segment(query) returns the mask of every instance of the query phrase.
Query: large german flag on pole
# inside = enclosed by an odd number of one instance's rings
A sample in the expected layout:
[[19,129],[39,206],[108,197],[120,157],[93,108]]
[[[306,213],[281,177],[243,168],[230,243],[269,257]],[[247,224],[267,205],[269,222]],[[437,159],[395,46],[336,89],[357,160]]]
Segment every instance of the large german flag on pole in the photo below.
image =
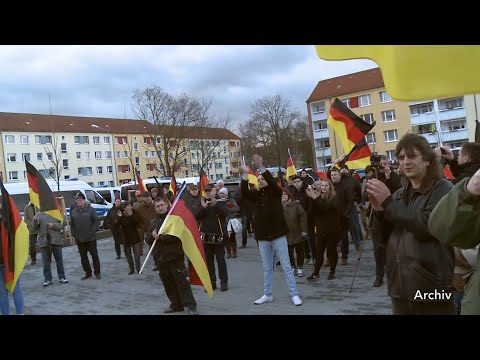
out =
[[3,257],[5,277],[4,280],[5,286],[8,291],[13,292],[19,277],[28,259],[29,243],[29,231],[19,212],[10,196],[4,187],[3,183],[0,179],[1,202],[1,217],[0,221],[1,233],[1,250]]
[[177,192],[177,182],[174,174],[172,174],[172,178],[169,185],[169,191],[171,191],[173,195],[173,197],[175,197]]
[[206,195],[205,190],[205,186],[209,184],[209,181],[207,176],[202,166],[199,173],[199,192],[202,197],[205,197]]
[[146,192],[147,190],[142,179],[140,175],[140,171],[136,171],[136,175],[138,184],[138,188],[141,193]]
[[297,175],[296,169],[294,165],[292,157],[290,153],[290,149],[288,149],[288,152],[289,156],[287,160],[286,178],[287,182],[289,180],[291,176]]
[[334,129],[342,144],[345,153],[348,154],[355,146],[357,144],[364,139],[366,134],[375,126],[375,121],[370,124],[366,122],[350,110],[343,102],[336,98],[330,108],[330,114],[327,120],[327,125]]
[[186,186],[184,182],[175,201],[173,203],[170,211],[160,229],[159,234],[176,236],[181,240],[184,251],[200,280],[207,292],[209,298],[213,298],[213,290],[206,262],[203,246],[200,239],[200,235],[197,222],[191,212],[186,206],[184,202],[180,197]]
[[63,215],[59,204],[49,185],[44,178],[32,164],[25,160],[25,164],[27,172],[27,178],[29,186],[30,201],[43,212],[57,219],[61,222],[63,222]]

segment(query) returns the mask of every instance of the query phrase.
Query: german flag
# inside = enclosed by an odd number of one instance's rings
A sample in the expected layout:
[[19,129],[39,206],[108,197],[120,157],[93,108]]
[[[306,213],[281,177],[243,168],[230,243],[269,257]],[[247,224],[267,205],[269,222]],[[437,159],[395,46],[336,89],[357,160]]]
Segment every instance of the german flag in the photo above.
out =
[[29,232],[26,224],[19,213],[13,201],[4,187],[3,183],[0,179],[1,202],[1,217],[0,221],[1,243],[1,253],[3,257],[4,269],[4,281],[6,289],[12,293],[17,283],[19,277],[28,259],[29,245]]
[[140,175],[140,171],[136,171],[136,175],[138,184],[138,188],[140,192],[141,193],[146,192],[144,191],[148,191],[147,190]]
[[366,122],[350,110],[343,102],[336,98],[330,108],[330,114],[327,120],[327,124],[332,128],[339,137],[343,147],[344,152],[348,154],[355,146],[357,144],[364,139],[366,134],[374,127],[375,123],[370,124]]
[[466,94],[474,94],[480,92],[480,73],[477,68],[480,61],[480,46],[476,45],[346,45],[317,45],[316,50],[319,57],[326,60],[340,60],[364,58],[371,59],[379,65],[385,85],[389,95],[396,100],[405,101],[411,101],[440,98],[446,98]]
[[186,206],[184,202],[180,197],[186,186],[185,182],[179,191],[179,195],[174,202],[166,219],[161,228],[160,234],[167,235],[171,235],[179,238],[182,243],[183,249],[193,267],[195,275],[193,277],[197,275],[207,292],[209,298],[213,298],[213,290],[206,262],[203,246],[200,240],[200,235],[197,222],[191,212]]
[[258,175],[258,171],[254,172],[252,170],[249,166],[247,166],[248,170],[247,179],[248,179],[248,183],[250,188],[258,189],[258,178],[257,180]]
[[287,160],[286,178],[287,182],[288,181],[290,177],[296,175],[296,169],[293,162],[291,154]]
[[203,168],[204,167],[201,167],[199,175],[199,192],[202,197],[205,197],[206,195],[205,190],[205,186],[209,184],[209,181],[207,176]]
[[175,197],[177,192],[177,182],[175,176],[176,175],[172,175],[172,177],[171,181],[169,185],[169,191],[171,191],[173,195],[173,197]]
[[367,166],[371,164],[370,159],[372,153],[364,138],[351,150],[349,154],[342,159],[337,165],[340,169],[345,164],[351,169],[363,169],[367,167]]
[[63,215],[59,204],[49,185],[44,178],[32,164],[25,160],[25,164],[27,172],[27,179],[29,186],[30,201],[43,212],[57,219],[61,222],[63,222]]

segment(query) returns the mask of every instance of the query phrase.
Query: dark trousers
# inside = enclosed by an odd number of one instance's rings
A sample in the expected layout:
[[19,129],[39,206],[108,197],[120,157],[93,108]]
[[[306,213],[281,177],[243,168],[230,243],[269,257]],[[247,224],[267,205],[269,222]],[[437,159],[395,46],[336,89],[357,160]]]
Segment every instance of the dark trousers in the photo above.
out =
[[316,252],[315,229],[313,218],[309,214],[307,217],[307,227],[308,235],[304,249],[305,257],[309,260]]
[[48,245],[40,248],[40,253],[42,258],[43,268],[43,272],[45,281],[52,281],[51,264],[51,259],[53,253],[53,257],[54,255],[57,270],[57,274],[59,279],[65,279],[65,274],[63,262],[62,249],[63,245],[51,245],[49,242]]
[[122,235],[121,233],[113,233],[112,231],[112,233],[114,240],[115,252],[116,250],[117,257],[120,257],[121,255],[121,244],[123,244],[123,240]]
[[219,276],[221,284],[228,285],[228,276],[226,263],[225,258],[225,249],[223,244],[209,244],[203,243],[207,265],[213,288],[215,287],[216,281],[216,275],[214,261],[214,257],[216,258],[218,269]]
[[30,234],[29,237],[29,254],[32,262],[36,262],[36,248],[37,238],[37,234]]
[[[301,242],[296,244],[290,245],[288,245],[288,250],[290,261],[291,266],[294,268],[299,267],[303,267],[304,263],[304,251],[305,241],[301,241]],[[295,258],[294,253],[296,253],[297,259],[295,262]]]
[[383,280],[385,272],[386,260],[386,245],[380,239],[381,233],[380,235],[374,226],[372,230],[372,236],[374,248],[375,267],[376,273],[376,278]]
[[178,261],[173,261],[164,263],[159,261],[159,275],[165,289],[166,294],[171,303],[169,308],[179,310],[185,307],[191,309],[196,309],[197,305],[192,292],[191,286],[188,279],[188,271],[182,259]]
[[81,262],[83,269],[88,277],[92,275],[92,271],[88,257],[88,251],[91,256],[95,275],[101,275],[100,267],[100,263],[98,255],[97,246],[97,242],[95,239],[94,241],[82,242],[77,242],[78,247],[80,252]]
[[447,301],[432,301],[428,302],[412,301],[404,299],[395,299],[391,298],[393,315],[455,315],[456,313],[454,304],[453,300]]
[[314,273],[318,275],[323,264],[325,249],[327,250],[327,258],[329,262],[330,268],[330,272],[335,273],[338,260],[337,241],[338,243],[338,231],[332,231],[329,233],[323,233],[317,229],[316,243],[315,264]]
[[[124,243],[124,251],[130,270],[132,271],[136,270],[138,274],[141,268],[140,253],[140,249],[141,243],[133,244],[133,245],[129,243],[129,244]],[[132,255],[132,249],[133,251],[133,258]]]
[[340,222],[340,229],[338,235],[338,239],[337,244],[341,242],[341,254],[342,252],[341,258],[344,259],[348,259],[349,248],[348,233],[348,218],[346,217],[341,217]]
[[248,216],[242,216],[241,221],[242,219],[242,245],[246,246],[247,244],[247,236],[248,238],[247,230],[250,226],[250,224]]

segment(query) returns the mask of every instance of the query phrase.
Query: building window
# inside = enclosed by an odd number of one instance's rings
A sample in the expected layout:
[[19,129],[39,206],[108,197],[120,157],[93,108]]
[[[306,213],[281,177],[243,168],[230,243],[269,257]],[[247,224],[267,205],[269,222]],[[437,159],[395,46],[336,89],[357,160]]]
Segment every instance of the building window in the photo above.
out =
[[387,156],[390,161],[396,160],[395,150],[388,150],[386,153]]
[[124,151],[124,158],[129,158],[128,153],[128,151]]
[[138,143],[134,143],[134,151],[139,151],[139,144]]
[[395,110],[387,110],[382,112],[382,116],[383,122],[391,122],[396,120],[396,117]]
[[86,151],[88,152],[85,152],[85,160],[90,160],[90,152]]
[[67,143],[61,143],[61,152],[63,153],[67,153]]
[[30,153],[22,153],[22,161],[26,161],[25,160],[30,162],[31,160]]
[[127,144],[127,137],[115,137],[115,144]]
[[[155,151],[151,151],[151,157],[156,157],[156,152]],[[161,156],[161,152],[160,150],[160,154]]]
[[93,136],[93,143],[96,144],[100,144],[100,137],[98,136]]
[[27,135],[20,135],[20,143],[23,144],[29,144],[29,136]]
[[18,180],[18,171],[10,171],[8,172],[9,176],[9,180]]
[[103,174],[103,168],[102,166],[99,166],[96,168],[97,174]]
[[107,166],[107,173],[112,173],[113,171],[113,167],[111,166]]
[[52,142],[52,137],[49,135],[36,135],[35,138],[35,143],[38,144],[42,145],[51,144]]
[[429,134],[435,132],[436,132],[436,125],[435,123],[432,123],[428,124],[416,125],[412,126],[412,132],[415,134],[421,135],[422,134]]
[[466,119],[455,119],[457,120],[442,121],[441,123],[441,127],[442,131],[453,131],[462,130],[467,128]]
[[89,144],[89,137],[87,136],[75,136],[74,139],[75,144]]
[[82,159],[81,156],[81,152],[76,152],[76,158],[77,160],[81,160]]
[[327,130],[327,121],[325,120],[321,120],[323,121],[315,122],[314,125],[314,130],[317,131],[323,130]]
[[68,169],[69,165],[68,159],[64,159],[62,160],[63,162],[63,169]]
[[110,137],[108,136],[104,136],[103,139],[104,144],[110,144]]
[[140,165],[140,158],[141,157],[137,156],[135,158],[135,165]]
[[111,151],[105,151],[105,158],[107,159],[111,159],[112,155]]
[[146,164],[146,170],[149,171],[155,171],[156,167],[155,164]]
[[103,181],[98,181],[98,186],[104,186],[105,182]]
[[95,159],[102,159],[102,152],[100,151],[95,151]]
[[439,111],[443,111],[453,109],[463,108],[463,97],[458,97],[460,98],[453,98],[441,100],[438,101]]
[[370,124],[372,124],[374,120],[373,115],[373,113],[367,113],[369,114],[364,114],[359,116],[366,122]]
[[390,97],[386,91],[382,91],[379,93],[380,97],[380,102],[383,103],[389,102],[393,101],[391,97]]
[[398,137],[397,130],[396,129],[392,130],[384,131],[384,136],[385,142],[397,141],[398,139]]
[[17,153],[8,153],[7,156],[7,162],[15,162],[17,161],[16,154]]
[[376,144],[376,138],[375,133],[368,133],[367,135],[366,133],[365,139],[368,145],[369,144]]
[[47,159],[51,161],[52,161],[53,157],[53,154],[50,152],[48,152],[47,155]]
[[325,102],[321,102],[323,103],[319,103],[312,105],[312,113],[315,114],[320,113],[324,113],[325,111]]
[[116,151],[116,157],[118,160],[121,156],[121,152],[120,151]]
[[14,135],[5,135],[5,144],[15,144],[15,139]]
[[368,95],[363,95],[358,97],[359,107],[363,107],[371,105],[371,99],[370,94],[366,94]]
[[411,106],[410,107],[410,112],[411,116],[419,115],[427,113],[432,113],[434,108],[433,106],[433,102],[428,102],[430,103],[419,104]]
[[465,140],[461,140],[453,142],[446,143],[446,142],[443,144],[448,146],[452,149],[460,149],[463,145],[464,143],[468,142],[468,139],[463,139]]
[[37,160],[39,161],[43,161],[43,154],[41,153],[37,153]]
[[342,100],[341,100],[349,109],[350,107],[350,99],[344,99]]

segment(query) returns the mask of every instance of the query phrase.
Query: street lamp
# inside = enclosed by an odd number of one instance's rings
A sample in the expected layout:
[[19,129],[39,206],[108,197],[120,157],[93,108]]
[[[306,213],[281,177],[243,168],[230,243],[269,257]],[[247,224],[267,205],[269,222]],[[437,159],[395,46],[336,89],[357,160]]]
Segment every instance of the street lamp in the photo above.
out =
[[113,183],[114,185],[112,186],[116,186],[117,183],[116,178],[116,172],[114,167],[113,158],[114,154],[113,147],[113,137],[109,130],[105,128],[99,126],[95,124],[92,124],[91,127],[96,128],[102,130],[106,132],[110,135],[110,139],[111,157],[110,157],[112,169]]

